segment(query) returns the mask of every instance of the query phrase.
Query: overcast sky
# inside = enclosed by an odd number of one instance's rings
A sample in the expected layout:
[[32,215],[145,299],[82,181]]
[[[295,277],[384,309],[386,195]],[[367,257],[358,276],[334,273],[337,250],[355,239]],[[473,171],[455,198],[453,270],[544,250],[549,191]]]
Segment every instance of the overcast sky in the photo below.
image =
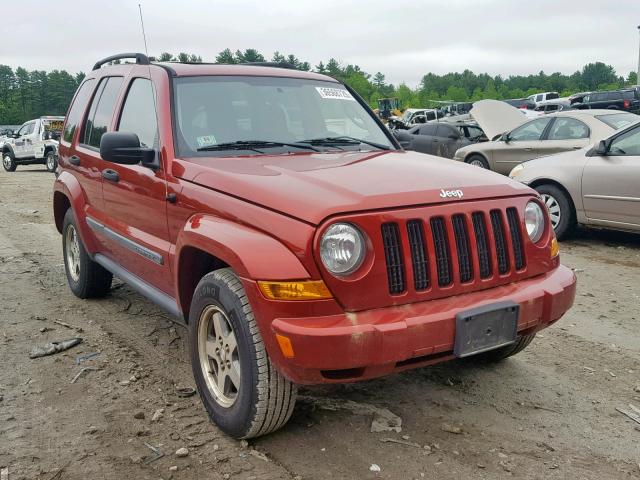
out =
[[[590,61],[602,61],[613,66],[619,74],[626,75],[637,68],[640,15],[640,0],[544,0],[527,2],[519,0],[288,0],[182,0],[176,1],[142,0],[150,55],[164,51],[197,53],[211,62],[220,50],[256,48],[269,58],[275,49],[287,54],[292,53],[314,65],[333,56],[343,63],[355,63],[368,73],[383,72],[389,82],[417,85],[426,72],[443,73],[466,69],[493,74],[526,74],[540,71],[572,73]],[[13,3],[10,26],[0,40],[0,63],[32,69],[65,69],[71,72],[88,71],[97,59],[122,51],[144,51],[138,12],[138,0],[57,0],[53,2],[38,0],[20,0]]]

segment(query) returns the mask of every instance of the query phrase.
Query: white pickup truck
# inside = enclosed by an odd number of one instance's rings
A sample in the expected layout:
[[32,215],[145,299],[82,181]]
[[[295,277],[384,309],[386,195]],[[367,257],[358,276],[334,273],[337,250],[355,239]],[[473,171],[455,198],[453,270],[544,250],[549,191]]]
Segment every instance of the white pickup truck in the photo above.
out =
[[8,137],[2,147],[2,163],[5,170],[9,172],[15,171],[18,165],[44,164],[49,172],[55,172],[57,165],[58,146],[64,120],[64,116],[44,116],[39,118],[25,122],[16,133]]

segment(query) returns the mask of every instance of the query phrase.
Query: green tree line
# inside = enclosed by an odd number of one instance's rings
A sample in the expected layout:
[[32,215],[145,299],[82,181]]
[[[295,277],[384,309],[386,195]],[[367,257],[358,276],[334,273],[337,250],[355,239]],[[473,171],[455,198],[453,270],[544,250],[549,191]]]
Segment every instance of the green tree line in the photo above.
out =
[[[626,77],[618,75],[613,67],[602,62],[589,63],[569,76],[558,72],[550,74],[542,72],[528,75],[494,76],[485,73],[477,74],[469,70],[441,75],[430,73],[425,74],[417,88],[411,88],[403,83],[396,85],[387,82],[385,75],[381,72],[370,74],[353,64],[343,64],[334,58],[314,66],[292,54],[286,54],[275,51],[271,57],[266,57],[256,49],[232,50],[227,48],[216,55],[213,62],[220,64],[237,64],[253,62],[270,62],[293,65],[297,69],[327,74],[349,85],[373,107],[377,106],[378,98],[397,97],[403,108],[435,106],[437,101],[475,101],[487,98],[500,99],[521,98],[540,91],[558,91],[563,97],[579,91],[608,90],[638,84],[636,72],[630,72]],[[19,66],[14,70],[9,66],[0,64],[0,124],[17,124],[42,115],[65,115],[69,103],[76,89],[84,77],[83,73],[71,74],[63,70],[55,70],[48,72],[37,70],[29,71]],[[168,52],[163,52],[151,60],[199,63],[203,62],[201,55],[182,52],[175,55]]]

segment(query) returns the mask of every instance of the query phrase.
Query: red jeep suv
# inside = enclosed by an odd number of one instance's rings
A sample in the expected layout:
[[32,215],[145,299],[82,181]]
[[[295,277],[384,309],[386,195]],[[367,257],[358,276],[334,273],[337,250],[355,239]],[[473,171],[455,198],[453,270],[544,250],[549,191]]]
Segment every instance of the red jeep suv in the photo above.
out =
[[[69,286],[80,299],[107,295],[114,274],[188,326],[192,367],[199,393],[210,416],[226,433],[239,438],[257,437],[280,428],[291,417],[298,384],[353,382],[460,357],[499,361],[528,346],[537,331],[559,319],[573,305],[576,276],[559,262],[557,243],[544,206],[534,190],[497,174],[460,163],[404,150],[357,94],[348,87],[324,75],[265,65],[225,65],[152,63],[142,54],[121,54],[99,61],[79,88],[70,106],[59,147],[60,172],[55,183],[53,204]],[[115,59],[134,59],[130,64],[106,65]]]

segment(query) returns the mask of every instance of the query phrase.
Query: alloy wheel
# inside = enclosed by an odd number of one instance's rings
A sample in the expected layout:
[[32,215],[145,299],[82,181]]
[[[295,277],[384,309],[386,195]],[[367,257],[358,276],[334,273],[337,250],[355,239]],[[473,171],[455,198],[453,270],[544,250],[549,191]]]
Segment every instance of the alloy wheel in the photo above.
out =
[[68,270],[74,282],[78,281],[80,277],[80,246],[77,231],[73,225],[69,225],[66,232],[65,251]]
[[201,369],[208,389],[219,405],[226,408],[231,407],[236,401],[240,387],[240,361],[236,336],[231,323],[223,310],[215,305],[209,305],[203,310],[199,320],[198,333],[198,349]]
[[12,160],[10,156],[8,155],[4,155],[3,158],[3,165],[6,170],[8,170],[11,168]]
[[55,155],[53,154],[48,154],[46,160],[46,166],[49,171],[53,171],[55,167]]

